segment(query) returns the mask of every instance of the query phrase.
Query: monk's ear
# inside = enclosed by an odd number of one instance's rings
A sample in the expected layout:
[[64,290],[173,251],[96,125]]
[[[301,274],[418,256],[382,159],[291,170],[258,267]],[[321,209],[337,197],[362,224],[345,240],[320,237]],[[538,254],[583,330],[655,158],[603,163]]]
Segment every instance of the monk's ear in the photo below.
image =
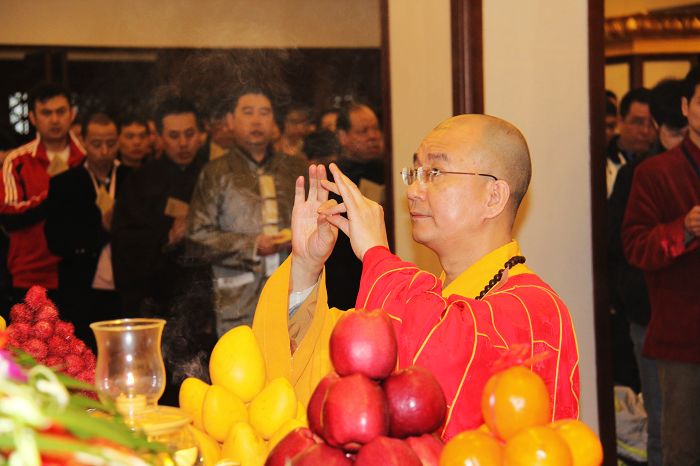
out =
[[508,182],[501,179],[489,183],[489,190],[485,216],[487,218],[494,218],[500,215],[507,206],[510,196],[510,188]]

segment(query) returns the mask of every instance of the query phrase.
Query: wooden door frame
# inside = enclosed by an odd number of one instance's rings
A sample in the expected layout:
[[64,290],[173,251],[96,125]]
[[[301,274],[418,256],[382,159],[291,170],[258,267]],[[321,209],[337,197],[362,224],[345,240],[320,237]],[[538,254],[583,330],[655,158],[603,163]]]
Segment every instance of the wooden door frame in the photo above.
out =
[[482,19],[483,13],[482,0],[451,0],[451,24],[453,95],[453,114],[476,113],[483,113],[484,109],[483,84],[483,42]]
[[607,280],[607,241],[606,150],[604,122],[605,116],[605,82],[604,77],[605,61],[604,38],[604,0],[588,0],[588,48],[589,90],[590,166],[592,249],[594,308],[595,354],[596,367],[599,435],[603,444],[605,464],[616,465],[616,441],[614,407],[614,391],[612,353],[612,340]]
[[[615,465],[617,456],[613,396],[612,346],[607,289],[607,263],[605,163],[606,157],[604,131],[605,100],[604,71],[604,0],[588,0],[589,96],[591,213],[592,223],[592,250],[596,376],[597,388],[598,428],[604,451],[604,465]],[[482,0],[451,0],[452,55],[453,77],[453,110],[455,114],[466,113],[484,113],[483,80],[483,17]]]

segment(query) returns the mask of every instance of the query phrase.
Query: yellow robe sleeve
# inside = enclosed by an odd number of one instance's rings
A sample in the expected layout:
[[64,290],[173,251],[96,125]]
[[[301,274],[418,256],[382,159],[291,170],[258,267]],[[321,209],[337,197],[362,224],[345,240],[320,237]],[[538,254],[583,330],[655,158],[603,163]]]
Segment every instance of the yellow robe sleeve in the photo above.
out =
[[273,273],[268,280],[260,296],[253,321],[253,331],[260,346],[265,360],[268,381],[281,376],[286,377],[294,387],[298,399],[306,406],[310,397],[321,378],[330,372],[332,368],[329,357],[329,339],[333,328],[342,311],[335,308],[328,309],[324,269],[318,287],[314,314],[310,327],[299,344],[295,354],[291,355],[288,327],[288,302],[291,265],[291,256]]

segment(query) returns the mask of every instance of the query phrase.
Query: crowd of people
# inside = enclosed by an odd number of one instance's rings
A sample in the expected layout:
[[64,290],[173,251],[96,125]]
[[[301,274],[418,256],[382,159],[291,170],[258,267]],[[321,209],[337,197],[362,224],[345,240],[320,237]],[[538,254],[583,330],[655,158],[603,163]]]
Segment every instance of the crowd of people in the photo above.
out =
[[[95,342],[89,323],[116,318],[159,317],[167,320],[164,338],[166,363],[171,381],[163,402],[176,402],[178,382],[188,374],[205,377],[206,359],[217,338],[234,326],[252,323],[257,299],[266,280],[291,251],[290,219],[296,178],[304,174],[310,162],[343,164],[357,183],[370,182],[376,193],[383,193],[384,167],[383,137],[376,114],[369,106],[356,102],[320,112],[299,104],[275,109],[273,96],[263,87],[251,86],[238,89],[215,111],[207,111],[177,93],[161,97],[149,115],[103,105],[81,108],[79,119],[70,92],[58,84],[42,83],[29,92],[29,118],[37,133],[34,141],[3,153],[0,187],[0,223],[5,240],[2,255],[6,257],[3,284],[7,297],[1,312],[6,316],[12,304],[21,301],[30,286],[41,285],[57,303],[63,318],[74,323],[77,335],[94,348]],[[361,262],[338,247],[339,261],[328,269],[338,291],[330,296],[340,301],[358,293]]]
[[[85,342],[94,345],[89,322],[121,317],[161,317],[167,320],[164,353],[171,383],[163,402],[175,403],[178,384],[186,375],[207,379],[204,361],[217,338],[234,326],[253,323],[271,374],[289,376],[303,400],[329,367],[326,343],[339,309],[381,307],[392,316],[398,334],[400,365],[417,363],[433,370],[451,402],[443,436],[450,436],[478,421],[477,395],[492,365],[509,349],[525,344],[540,361],[530,365],[544,377],[555,405],[553,418],[578,416],[578,350],[569,312],[554,291],[528,268],[511,229],[530,180],[530,154],[523,135],[510,123],[488,116],[461,116],[441,122],[423,141],[414,155],[413,166],[402,170],[415,240],[436,252],[445,271],[439,278],[389,253],[381,204],[384,198],[384,144],[377,116],[369,106],[357,103],[318,113],[301,104],[275,109],[273,96],[262,87],[242,87],[205,119],[196,104],[176,94],[159,100],[152,115],[123,114],[104,108],[82,109],[79,121],[69,92],[56,84],[42,84],[29,93],[29,118],[38,135],[33,141],[3,154],[0,188],[0,224],[9,241],[6,245],[9,304],[19,301],[30,286],[43,285]],[[700,256],[700,70],[694,67],[683,80],[666,80],[652,89],[632,89],[619,102],[609,95],[606,114],[610,292],[613,311],[625,319],[636,357],[649,423],[648,463],[682,466],[700,461],[696,439],[700,418],[694,398],[700,389],[700,299],[697,284]]]
[[[650,465],[700,464],[700,448],[696,441],[700,426],[700,415],[692,398],[700,391],[700,294],[696,279],[700,270],[700,138],[700,68],[695,67],[682,79],[663,80],[652,89],[638,88],[630,90],[621,100],[618,108],[615,96],[609,93],[606,107],[608,214],[608,252],[609,288],[616,343],[616,382],[641,389],[647,416],[647,458]],[[625,339],[630,340],[637,369],[622,356]]]

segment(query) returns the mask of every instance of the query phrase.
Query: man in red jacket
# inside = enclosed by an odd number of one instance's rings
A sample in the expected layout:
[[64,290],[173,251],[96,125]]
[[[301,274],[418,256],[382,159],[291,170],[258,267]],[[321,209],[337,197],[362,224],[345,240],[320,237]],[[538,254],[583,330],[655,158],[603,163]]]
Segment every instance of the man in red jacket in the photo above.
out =
[[696,67],[687,74],[685,85],[685,95],[681,100],[681,108],[688,121],[688,133],[680,145],[641,163],[636,169],[621,231],[625,254],[630,264],[644,271],[649,297],[651,316],[644,344],[643,355],[655,359],[658,371],[662,403],[661,425],[663,452],[663,464],[667,466],[700,464],[700,404],[696,401],[700,390],[700,289],[697,284],[700,273],[700,160],[700,68]]
[[44,234],[45,206],[50,178],[82,162],[85,152],[79,141],[68,131],[75,117],[75,110],[72,105],[69,92],[58,84],[41,84],[29,92],[29,119],[36,129],[37,137],[32,141],[10,152],[3,162],[0,183],[0,225],[9,233],[10,241],[8,257],[8,268],[11,274],[15,300],[21,299],[28,288],[34,285],[40,285],[52,291],[58,287],[57,270],[58,258],[49,252]]

